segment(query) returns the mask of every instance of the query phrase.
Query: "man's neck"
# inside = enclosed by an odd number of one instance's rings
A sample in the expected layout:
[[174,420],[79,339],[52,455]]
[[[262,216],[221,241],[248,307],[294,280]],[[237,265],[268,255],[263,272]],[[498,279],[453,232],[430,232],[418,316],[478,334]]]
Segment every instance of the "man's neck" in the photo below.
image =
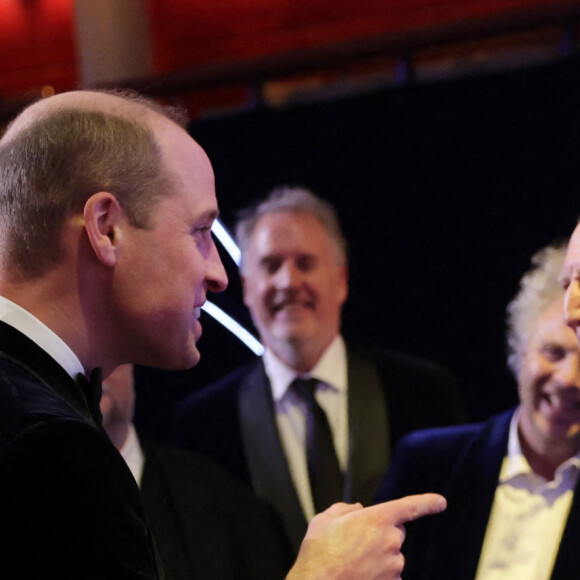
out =
[[327,343],[319,344],[300,342],[287,342],[276,345],[271,349],[275,356],[287,366],[295,371],[299,374],[305,374],[310,373],[318,363],[326,351],[337,336],[333,336]]
[[549,448],[537,448],[529,444],[520,432],[520,444],[524,455],[534,473],[542,477],[547,481],[553,481],[557,468],[570,458],[578,453],[578,449],[569,445],[555,446]]

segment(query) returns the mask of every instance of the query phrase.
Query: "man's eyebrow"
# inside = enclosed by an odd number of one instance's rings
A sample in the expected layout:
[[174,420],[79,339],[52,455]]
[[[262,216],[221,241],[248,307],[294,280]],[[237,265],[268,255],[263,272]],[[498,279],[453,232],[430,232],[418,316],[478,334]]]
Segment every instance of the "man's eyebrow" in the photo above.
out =
[[219,216],[220,212],[216,209],[214,210],[208,210],[204,212],[198,216],[197,221],[212,221],[216,220]]

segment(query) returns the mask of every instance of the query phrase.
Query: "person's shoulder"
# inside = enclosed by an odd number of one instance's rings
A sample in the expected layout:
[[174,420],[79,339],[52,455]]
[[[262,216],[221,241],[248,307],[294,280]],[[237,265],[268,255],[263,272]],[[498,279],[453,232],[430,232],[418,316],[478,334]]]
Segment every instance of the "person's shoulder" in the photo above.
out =
[[0,366],[0,445],[4,446],[8,441],[18,437],[36,425],[54,428],[59,428],[70,423],[81,425],[87,424],[80,414],[62,398],[42,381],[26,370],[16,365],[7,364],[2,359]]
[[506,430],[514,409],[510,409],[492,416],[484,421],[450,426],[429,428],[413,431],[403,436],[397,444],[396,451],[397,455],[403,456],[420,451],[435,454],[440,452],[447,453],[453,453],[459,448],[478,437],[490,437],[499,426],[502,432]]
[[198,501],[203,497],[208,501],[220,502],[221,510],[228,508],[240,509],[255,513],[261,511],[270,515],[270,508],[265,502],[257,497],[233,475],[208,456],[197,452],[168,445],[150,444],[145,447],[146,469],[156,470],[163,473],[165,481],[171,481],[175,484],[180,481],[180,486],[187,485],[188,491]]
[[67,497],[67,505],[70,511],[84,501],[80,490],[92,489],[93,504],[98,505],[101,497],[109,503],[111,498],[123,499],[117,488],[120,480],[116,477],[130,481],[130,475],[123,460],[106,435],[100,430],[79,418],[50,416],[32,423],[15,435],[3,441],[0,456],[0,486],[4,489],[13,486],[24,493],[25,486],[38,487],[41,476],[43,494],[39,497],[48,497],[52,490],[60,497]]
[[[143,521],[136,525],[136,520],[144,518],[138,487],[121,456],[103,432],[82,420],[65,417],[50,417],[23,429],[0,453],[0,511],[1,515],[0,539],[8,551],[0,569],[10,568],[12,562],[21,567],[22,577],[79,578],[121,577],[131,569],[150,565],[147,538]],[[27,552],[37,554],[31,561],[21,561]],[[43,568],[44,575],[39,576],[39,568]]]
[[52,461],[56,458],[65,465],[69,464],[72,456],[82,456],[87,464],[91,465],[101,457],[100,453],[91,454],[95,451],[114,457],[119,455],[106,435],[101,431],[79,417],[53,414],[30,416],[27,422],[22,424],[18,432],[9,437],[2,449],[3,457],[16,456],[20,455],[38,463]]
[[210,405],[215,403],[219,403],[237,396],[240,386],[248,374],[255,368],[259,361],[254,361],[239,367],[227,375],[212,383],[198,389],[185,398],[180,404],[180,409],[183,410],[201,405]]
[[232,421],[236,422],[238,411],[238,398],[241,386],[248,374],[252,372],[261,361],[257,360],[242,366],[215,382],[197,389],[177,404],[174,415],[174,430],[179,446],[181,446],[182,431],[188,433],[192,430],[196,431],[199,426],[213,425],[212,429],[222,428],[227,431]]
[[448,486],[451,473],[470,456],[472,461],[483,453],[488,453],[491,445],[498,441],[504,446],[510,419],[514,409],[493,416],[483,422],[454,426],[423,429],[408,433],[397,442],[391,464],[382,482],[376,497],[376,501],[383,501],[411,494],[432,491],[442,493]]
[[367,348],[352,346],[354,351],[366,356],[381,368],[387,369],[391,372],[396,372],[421,376],[441,376],[447,378],[453,377],[452,373],[443,365],[432,360],[405,352],[381,347],[373,347]]
[[459,445],[475,436],[483,430],[485,423],[471,423],[469,424],[422,429],[408,433],[401,438],[397,445],[397,450],[403,453],[403,454],[417,450],[423,449],[431,451],[439,449],[449,449],[450,445]]
[[241,435],[239,404],[239,395],[240,387],[251,367],[243,366],[216,383],[198,390],[176,405],[169,441],[174,446],[203,453],[212,457],[220,464],[226,467],[245,481],[249,480]]
[[360,365],[368,364],[375,367],[394,415],[390,417],[393,422],[394,439],[398,440],[402,434],[421,428],[462,423],[467,419],[462,389],[456,376],[448,369],[439,363],[407,353],[379,347],[364,347],[348,345],[349,366],[352,361]]

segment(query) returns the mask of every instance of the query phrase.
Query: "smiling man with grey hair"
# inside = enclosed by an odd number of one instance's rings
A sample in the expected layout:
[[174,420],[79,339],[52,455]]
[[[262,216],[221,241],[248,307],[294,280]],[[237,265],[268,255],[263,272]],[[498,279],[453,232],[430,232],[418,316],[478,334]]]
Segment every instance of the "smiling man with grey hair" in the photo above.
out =
[[559,279],[567,247],[561,244],[545,248],[533,256],[531,269],[522,277],[518,293],[507,307],[509,364],[517,380],[520,403],[516,408],[495,416],[481,424],[417,432],[402,439],[378,500],[391,499],[426,489],[438,491],[447,497],[451,509],[431,522],[418,522],[409,527],[404,552],[407,558],[405,580],[446,580],[450,578],[564,580],[577,577],[580,566],[580,552],[576,546],[580,531],[580,494],[578,490],[580,469],[580,347],[573,332],[564,321],[564,293]]
[[356,501],[367,505],[373,498],[389,462],[391,447],[405,432],[424,427],[456,424],[463,419],[461,397],[454,377],[436,364],[405,354],[381,349],[365,349],[346,341],[341,334],[342,309],[349,293],[347,247],[334,206],[304,187],[284,186],[274,189],[267,198],[242,212],[235,231],[242,251],[241,274],[245,301],[266,350],[262,358],[187,399],[178,412],[176,431],[179,445],[210,455],[278,510],[296,551],[310,518],[335,501]]

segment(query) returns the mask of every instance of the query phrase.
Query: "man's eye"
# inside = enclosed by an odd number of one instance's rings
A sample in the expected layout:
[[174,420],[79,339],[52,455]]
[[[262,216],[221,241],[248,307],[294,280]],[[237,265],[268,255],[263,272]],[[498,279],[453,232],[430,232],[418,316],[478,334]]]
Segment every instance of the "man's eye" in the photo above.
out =
[[269,274],[273,274],[279,269],[280,263],[275,261],[267,261],[263,263],[263,269]]
[[309,256],[305,257],[302,257],[297,260],[297,267],[303,272],[307,272],[313,269],[313,268],[315,264],[315,259]]
[[547,345],[542,348],[542,353],[544,357],[551,361],[555,361],[560,360],[565,356],[566,352],[564,348],[560,346],[556,345]]

